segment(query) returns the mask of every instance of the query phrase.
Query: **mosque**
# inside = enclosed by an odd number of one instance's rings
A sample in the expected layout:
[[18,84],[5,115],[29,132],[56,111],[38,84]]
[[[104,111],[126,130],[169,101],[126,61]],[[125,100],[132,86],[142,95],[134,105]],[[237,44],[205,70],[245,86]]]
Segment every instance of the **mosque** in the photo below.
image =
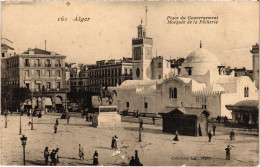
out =
[[175,108],[199,108],[206,109],[210,112],[210,116],[214,118],[218,116],[226,116],[232,118],[232,112],[226,108],[226,105],[231,105],[244,100],[258,100],[258,92],[254,82],[247,76],[235,77],[233,72],[228,75],[225,74],[223,65],[219,61],[216,56],[209,51],[202,47],[201,42],[197,49],[189,54],[180,68],[173,70],[169,70],[167,67],[169,62],[160,57],[160,61],[158,61],[158,57],[153,58],[152,53],[153,38],[146,37],[146,25],[142,25],[142,23],[137,27],[138,37],[132,39],[133,78],[133,80],[126,80],[119,86],[108,89],[116,90],[118,95],[114,101],[118,107],[119,111],[128,110],[128,112],[138,111],[140,113],[148,115],[151,114],[157,114],[166,109],[171,110]]

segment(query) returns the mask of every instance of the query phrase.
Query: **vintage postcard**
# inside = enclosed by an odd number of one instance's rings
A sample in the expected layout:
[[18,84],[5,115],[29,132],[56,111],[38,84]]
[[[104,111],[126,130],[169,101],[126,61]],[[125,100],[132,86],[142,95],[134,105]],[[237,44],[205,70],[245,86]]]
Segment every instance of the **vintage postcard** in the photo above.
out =
[[227,2],[177,2],[133,1],[123,2],[85,1],[79,2],[73,1],[17,2],[1,2],[1,165],[10,166],[122,166],[257,166],[259,162],[259,95],[259,2]]

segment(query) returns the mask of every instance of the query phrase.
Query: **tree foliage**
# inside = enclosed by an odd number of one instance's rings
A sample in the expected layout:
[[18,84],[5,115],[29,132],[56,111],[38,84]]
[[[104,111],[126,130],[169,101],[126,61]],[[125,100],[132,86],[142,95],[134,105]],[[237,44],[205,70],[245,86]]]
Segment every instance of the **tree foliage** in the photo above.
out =
[[24,100],[30,99],[32,95],[30,90],[26,88],[14,88],[7,86],[3,86],[1,92],[1,109],[4,110],[6,109],[14,111],[21,108],[22,104],[26,101]]

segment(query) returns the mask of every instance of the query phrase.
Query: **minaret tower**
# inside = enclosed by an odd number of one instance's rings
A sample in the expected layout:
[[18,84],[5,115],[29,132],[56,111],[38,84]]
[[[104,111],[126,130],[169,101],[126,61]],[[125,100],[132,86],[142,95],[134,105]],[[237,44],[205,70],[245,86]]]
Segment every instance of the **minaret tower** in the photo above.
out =
[[141,23],[137,28],[137,33],[138,37],[132,39],[132,48],[133,68],[133,80],[137,80],[150,79],[152,78],[152,73],[151,75],[152,69],[151,71],[152,53],[153,39],[151,38],[146,37],[147,35],[146,31],[147,21],[147,13],[148,9],[146,6],[145,13],[145,25],[143,25],[143,22],[141,18]]

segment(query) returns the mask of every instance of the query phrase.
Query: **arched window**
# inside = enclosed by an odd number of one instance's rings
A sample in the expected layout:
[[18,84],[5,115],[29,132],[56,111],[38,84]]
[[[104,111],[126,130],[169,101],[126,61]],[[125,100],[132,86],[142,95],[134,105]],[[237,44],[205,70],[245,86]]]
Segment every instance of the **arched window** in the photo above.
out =
[[190,68],[188,71],[188,75],[192,75],[192,70]]
[[249,89],[250,88],[246,87],[244,89],[244,97],[249,97]]
[[158,64],[158,68],[161,68],[162,67],[162,63],[160,61]]
[[173,98],[177,98],[177,88],[174,88],[174,94]]

